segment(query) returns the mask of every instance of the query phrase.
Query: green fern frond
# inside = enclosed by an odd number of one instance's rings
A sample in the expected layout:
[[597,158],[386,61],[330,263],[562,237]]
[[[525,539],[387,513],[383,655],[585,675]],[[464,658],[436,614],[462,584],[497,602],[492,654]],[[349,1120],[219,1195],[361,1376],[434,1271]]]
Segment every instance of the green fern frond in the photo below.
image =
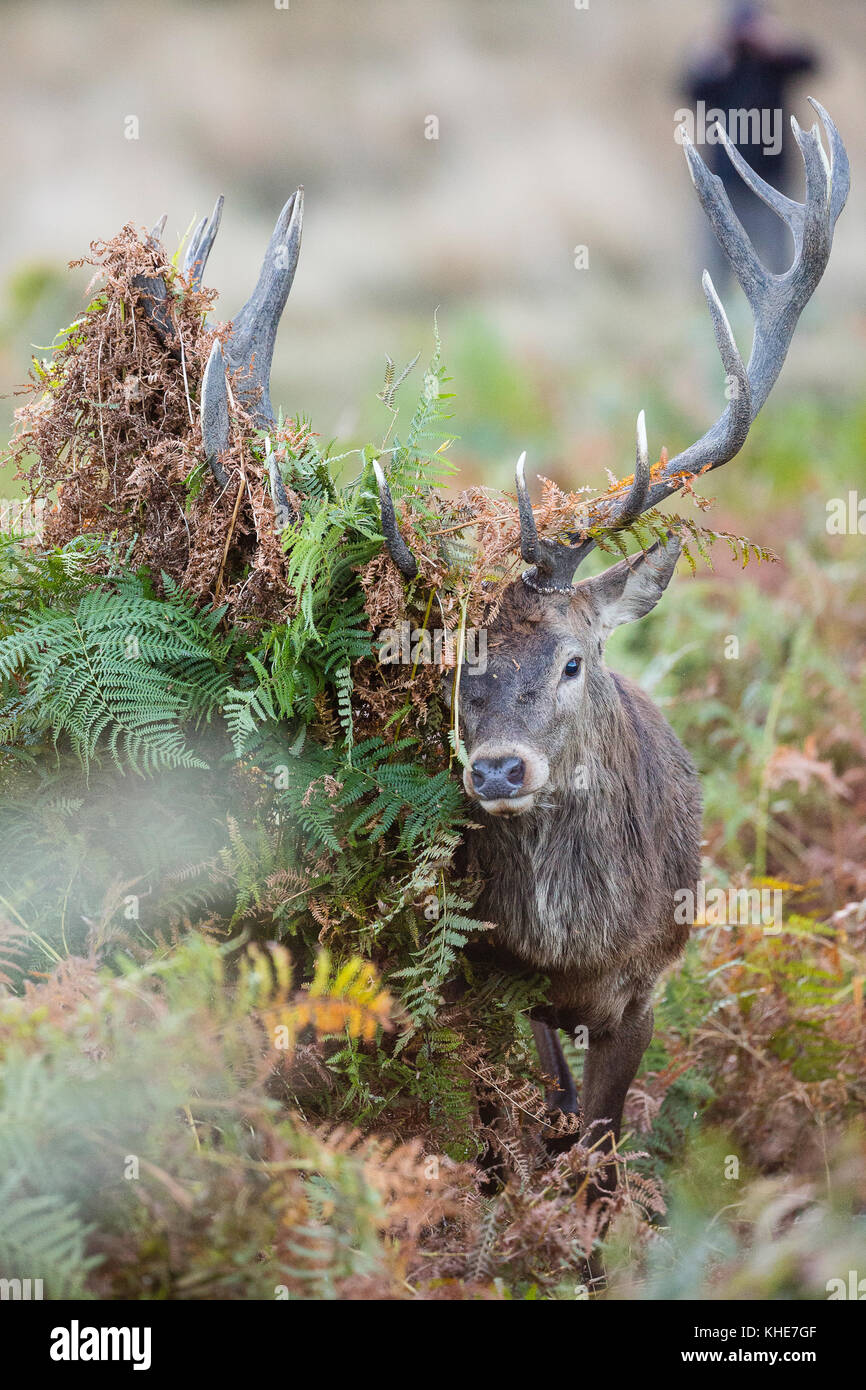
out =
[[227,687],[233,641],[217,635],[218,614],[197,615],[186,602],[157,600],[146,596],[140,580],[127,575],[114,586],[89,589],[70,612],[55,607],[35,610],[22,617],[15,631],[0,639],[0,681],[16,676],[26,687],[14,718],[50,732],[55,743],[63,734],[86,769],[100,752],[106,752],[121,771],[125,765],[142,774],[164,767],[202,767],[207,765],[187,746],[184,723],[212,715]]

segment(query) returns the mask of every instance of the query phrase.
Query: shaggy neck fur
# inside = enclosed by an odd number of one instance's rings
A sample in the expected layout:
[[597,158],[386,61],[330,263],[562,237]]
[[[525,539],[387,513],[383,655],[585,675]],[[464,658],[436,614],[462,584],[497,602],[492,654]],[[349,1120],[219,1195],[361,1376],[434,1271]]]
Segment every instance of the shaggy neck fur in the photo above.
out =
[[673,757],[672,743],[686,757],[659,715],[647,728],[644,696],[622,678],[597,666],[588,692],[593,718],[581,722],[558,777],[536,807],[523,817],[489,817],[472,841],[486,885],[481,908],[496,923],[501,942],[518,956],[542,968],[600,970],[627,956],[640,922],[635,918],[672,890],[660,851],[674,807],[664,761]]

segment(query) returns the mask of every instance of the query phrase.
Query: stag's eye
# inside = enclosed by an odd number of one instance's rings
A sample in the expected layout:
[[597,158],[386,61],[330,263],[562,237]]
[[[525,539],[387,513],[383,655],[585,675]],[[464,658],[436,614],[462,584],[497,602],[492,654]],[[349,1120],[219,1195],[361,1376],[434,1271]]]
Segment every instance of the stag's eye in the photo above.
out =
[[563,671],[563,679],[572,679],[577,676],[580,670],[581,661],[579,657],[572,657],[566,664]]

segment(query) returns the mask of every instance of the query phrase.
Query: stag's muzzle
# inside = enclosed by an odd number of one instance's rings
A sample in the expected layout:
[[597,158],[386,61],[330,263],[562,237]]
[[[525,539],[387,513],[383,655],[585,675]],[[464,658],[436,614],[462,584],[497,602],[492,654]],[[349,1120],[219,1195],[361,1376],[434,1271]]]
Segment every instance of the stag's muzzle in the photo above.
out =
[[487,813],[509,815],[520,814],[532,808],[537,793],[546,785],[549,777],[549,768],[546,758],[529,748],[517,746],[506,749],[483,747],[474,750],[463,773],[464,787],[470,798],[478,802]]

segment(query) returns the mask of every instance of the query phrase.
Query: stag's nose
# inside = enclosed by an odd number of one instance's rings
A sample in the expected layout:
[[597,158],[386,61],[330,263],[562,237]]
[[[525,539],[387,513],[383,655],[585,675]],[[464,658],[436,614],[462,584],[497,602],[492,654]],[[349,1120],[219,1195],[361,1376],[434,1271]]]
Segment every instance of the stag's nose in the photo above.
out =
[[516,756],[493,758],[480,758],[471,765],[471,776],[474,789],[481,800],[490,801],[514,797],[520,794],[523,784],[526,770],[523,760]]

